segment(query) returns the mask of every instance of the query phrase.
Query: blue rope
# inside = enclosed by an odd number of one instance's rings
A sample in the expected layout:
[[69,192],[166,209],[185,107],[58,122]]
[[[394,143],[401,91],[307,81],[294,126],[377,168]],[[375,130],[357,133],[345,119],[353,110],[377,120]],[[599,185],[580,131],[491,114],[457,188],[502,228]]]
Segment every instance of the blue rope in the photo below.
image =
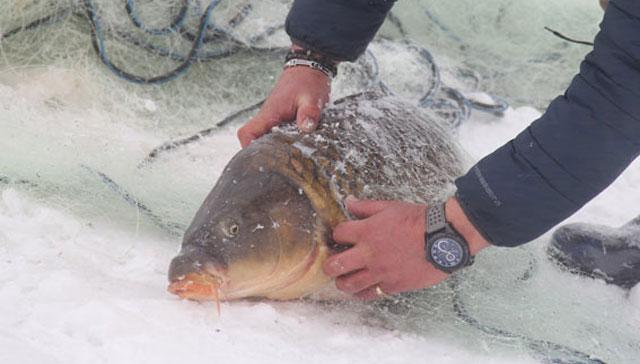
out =
[[438,109],[445,113],[447,108],[453,110],[454,118],[452,124],[455,129],[459,128],[465,121],[469,119],[471,112],[471,105],[469,100],[458,90],[448,87],[443,87],[442,90],[444,94],[449,98],[447,99],[437,100],[433,105],[438,111]]
[[[492,104],[483,103],[466,97],[460,91],[447,87],[443,87],[439,68],[430,51],[423,47],[411,43],[408,39],[408,34],[401,20],[394,13],[389,13],[387,18],[398,30],[402,38],[409,48],[417,52],[426,64],[430,65],[432,77],[431,85],[419,100],[418,103],[421,107],[439,109],[443,112],[448,109],[453,110],[455,117],[452,123],[455,128],[459,126],[470,117],[471,110],[476,110],[500,116],[509,108],[509,104],[503,99],[492,95],[488,95],[496,102]],[[433,14],[429,11],[425,9],[425,14],[431,19],[434,24],[446,33],[449,37],[465,46],[463,41],[459,36],[454,33]],[[449,99],[435,99],[439,91],[443,91]],[[382,84],[382,86],[388,89],[388,85]],[[451,101],[455,101],[454,105]]]
[[177,33],[184,23],[187,16],[190,0],[183,0],[182,5],[178,13],[169,26],[162,28],[150,28],[146,27],[139,17],[136,5],[134,0],[126,0],[126,11],[132,23],[138,28],[151,35],[164,35],[172,33]]
[[[203,40],[204,44],[226,40],[227,41],[236,39],[233,36],[223,29],[216,26],[209,26],[208,29],[212,31],[212,34],[206,34]],[[197,34],[194,34],[184,29],[180,29],[180,35],[186,40],[192,42],[197,38]],[[193,3],[194,9],[195,7],[194,13],[198,14],[203,12],[199,5],[197,1]],[[241,15],[244,12],[249,11],[250,7],[247,9],[246,7],[240,11]]]
[[[186,62],[188,59],[188,55],[182,54],[154,44],[145,40],[134,36],[130,33],[118,30],[114,30],[114,32],[119,38],[148,52],[155,55],[165,57],[178,62]],[[215,51],[203,52],[199,50],[194,56],[195,60],[200,61],[210,61],[224,58],[234,54],[242,48],[239,46],[235,45]]]
[[[185,30],[184,26],[189,12],[190,0],[182,0],[179,11],[168,26],[159,28],[147,27],[140,18],[135,0],[126,0],[126,11],[134,26],[151,35],[161,35],[178,34],[193,43],[190,52],[185,55],[157,45],[145,39],[137,37],[131,33],[116,29],[112,31],[117,37],[155,55],[166,57],[181,64],[164,75],[153,77],[144,77],[130,73],[115,65],[108,56],[105,45],[105,34],[93,0],[84,0],[85,9],[91,25],[92,43],[102,63],[119,78],[139,84],[161,84],[172,80],[186,73],[194,62],[216,60],[230,56],[244,49],[272,52],[282,52],[283,48],[263,48],[245,44],[223,29],[217,27],[210,21],[213,10],[219,5],[219,0],[212,0],[202,16],[196,34],[192,34]],[[432,55],[426,48],[415,45],[406,40],[407,34],[399,18],[390,13],[389,20],[399,29],[409,48],[417,53],[430,68],[432,75],[431,84],[428,89],[418,101],[419,105],[426,108],[433,108],[446,114],[448,110],[453,110],[454,118],[452,123],[456,128],[469,117],[471,109],[498,115],[502,115],[509,106],[505,100],[494,96],[495,104],[489,104],[470,99],[458,91],[447,87],[443,87],[439,68]],[[0,35],[0,40],[5,39],[22,31],[29,30],[45,25],[60,22],[73,12],[71,7]],[[372,84],[377,84],[383,89],[393,95],[388,86],[378,79],[378,67],[376,57],[368,51],[372,70]],[[200,51],[204,43],[225,40],[232,44],[218,50],[206,52]],[[247,4],[229,23],[232,28],[242,22],[252,7]],[[251,38],[250,43],[255,43],[281,29],[282,25],[271,27],[261,34]],[[449,30],[431,14],[427,13],[437,25],[446,30]],[[435,99],[439,91],[444,92],[448,99]],[[213,30],[213,34],[207,36],[207,32]]]
[[94,48],[98,54],[100,59],[105,66],[116,75],[124,80],[139,84],[161,84],[172,80],[184,74],[193,64],[197,59],[198,51],[202,45],[211,17],[213,11],[218,4],[220,0],[212,0],[201,17],[196,38],[189,53],[184,61],[177,67],[173,70],[163,75],[154,77],[145,77],[132,74],[123,70],[112,63],[107,54],[105,48],[105,41],[100,19],[92,0],[84,0],[85,9],[91,25],[92,41]]
[[432,55],[426,48],[414,45],[411,45],[410,48],[418,52],[418,53],[425,62],[430,65],[433,80],[431,86],[425,93],[419,101],[419,105],[426,107],[430,102],[433,98],[441,86],[441,75],[438,67]]
[[[244,49],[269,52],[280,52],[284,48],[272,47],[260,47],[250,46],[240,41],[228,32],[215,26],[210,20],[213,10],[220,4],[219,0],[211,1],[200,21],[196,35],[186,31],[183,27],[188,12],[190,1],[184,0],[178,14],[173,20],[169,26],[157,29],[148,27],[139,19],[134,0],[127,0],[126,7],[130,19],[135,26],[149,34],[156,35],[165,35],[176,33],[193,42],[190,54],[184,55],[154,44],[146,40],[136,37],[130,33],[118,30],[112,31],[122,40],[148,51],[153,54],[169,58],[182,63],[173,70],[163,75],[155,77],[144,77],[132,74],[113,64],[107,54],[104,44],[104,33],[94,5],[90,0],[85,0],[85,5],[92,27],[92,35],[94,47],[103,64],[118,77],[127,81],[142,84],[161,84],[172,80],[182,75],[197,61],[209,61],[228,57]],[[224,40],[232,43],[228,46],[216,51],[202,52],[201,49],[204,43]],[[246,5],[241,11],[230,23],[234,27],[242,21],[251,7]],[[282,26],[271,27],[253,39],[261,39],[282,28]],[[207,35],[208,30],[214,30],[213,35]]]
[[431,87],[427,90],[419,101],[419,105],[426,108],[442,106],[447,103],[435,99],[436,94],[441,90],[452,100],[456,101],[458,107],[457,116],[453,123],[455,127],[459,126],[470,117],[472,109],[500,116],[509,108],[509,104],[503,99],[493,95],[489,95],[495,102],[493,105],[470,99],[457,90],[449,87],[443,87],[439,68],[436,63],[432,54],[426,48],[414,45],[409,46],[416,51],[427,64],[430,64],[433,81]]
[[488,104],[477,101],[476,100],[468,99],[470,105],[473,109],[484,112],[493,114],[497,116],[502,116],[509,107],[509,103],[505,100],[495,95],[489,94],[495,103],[493,104]]

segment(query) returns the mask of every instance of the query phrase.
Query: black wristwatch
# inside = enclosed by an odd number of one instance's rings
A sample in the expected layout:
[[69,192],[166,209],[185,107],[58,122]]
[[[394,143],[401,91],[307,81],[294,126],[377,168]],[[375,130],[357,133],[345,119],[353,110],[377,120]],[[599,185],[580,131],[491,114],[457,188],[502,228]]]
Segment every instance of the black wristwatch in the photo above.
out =
[[447,273],[452,273],[473,263],[473,256],[471,256],[468,244],[464,238],[446,221],[445,210],[445,203],[429,206],[426,213],[426,222],[425,245],[427,260],[440,270]]

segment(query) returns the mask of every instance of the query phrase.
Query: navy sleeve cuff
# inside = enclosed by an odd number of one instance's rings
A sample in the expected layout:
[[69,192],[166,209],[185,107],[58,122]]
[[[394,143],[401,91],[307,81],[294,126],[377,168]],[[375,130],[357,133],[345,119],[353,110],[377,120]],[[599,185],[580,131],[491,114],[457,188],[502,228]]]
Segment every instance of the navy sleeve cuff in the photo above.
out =
[[395,0],[295,0],[286,22],[286,31],[296,43],[328,56],[339,61],[354,61],[363,53],[383,23]]

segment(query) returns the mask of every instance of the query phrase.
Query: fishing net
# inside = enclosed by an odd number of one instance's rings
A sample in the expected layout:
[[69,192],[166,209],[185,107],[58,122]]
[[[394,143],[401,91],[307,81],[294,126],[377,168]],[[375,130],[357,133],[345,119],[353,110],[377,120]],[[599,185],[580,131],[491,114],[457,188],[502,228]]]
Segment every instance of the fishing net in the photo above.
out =
[[[11,185],[45,204],[62,208],[91,222],[107,222],[121,229],[158,234],[177,240],[231,156],[239,149],[233,131],[256,112],[278,75],[289,40],[282,28],[291,0],[230,1],[180,0],[111,1],[107,0],[16,0],[0,2],[0,169],[0,186]],[[584,40],[592,40],[602,13],[596,1],[566,0],[561,2],[496,0],[479,2],[471,0],[441,1],[400,0],[376,40],[356,63],[342,65],[333,87],[333,99],[372,89],[383,89],[403,97],[458,126],[476,112],[499,116],[509,104],[543,107],[566,87],[589,47],[564,41],[543,30],[545,26]],[[580,301],[586,297],[597,300],[599,290],[582,286],[565,290],[572,282],[544,262],[544,252],[530,247],[508,252],[494,251],[462,278],[392,305],[378,307],[376,316],[391,328],[449,338],[481,351],[527,352],[544,361],[558,363],[598,363],[586,353],[594,352],[615,362],[629,362],[629,355],[640,352],[631,325],[611,329],[608,320],[623,321],[628,309],[604,316],[600,314],[618,297],[615,293],[589,305]],[[496,262],[510,261],[508,269]]]
[[[279,72],[289,41],[282,27],[290,1],[123,1],[82,0],[78,1],[34,1],[6,2],[0,5],[1,55],[0,81],[10,113],[2,123],[3,132],[15,135],[3,164],[3,173],[17,180],[40,180],[40,191],[52,190],[54,198],[60,198],[61,190],[76,198],[81,190],[90,195],[96,193],[79,176],[101,181],[112,191],[117,180],[140,199],[154,205],[155,214],[184,227],[190,217],[185,204],[197,205],[218,175],[210,166],[231,155],[230,142],[217,140],[215,134],[226,127],[235,128],[255,113]],[[405,26],[395,18],[395,30],[381,36],[357,63],[342,65],[333,89],[334,99],[377,87],[399,94],[435,111],[455,125],[468,118],[473,108],[499,114],[508,105],[499,98],[477,101],[464,93],[480,91],[479,76],[471,70],[454,66],[441,69],[429,50],[412,41],[408,34],[392,35]],[[192,176],[185,185],[175,186],[172,177],[175,173]],[[70,163],[61,176],[60,162]],[[38,139],[48,139],[47,145],[33,144]],[[179,152],[170,158],[158,158],[169,152]],[[111,206],[106,194],[104,213]],[[185,166],[184,158],[190,158],[195,164]],[[100,173],[107,173],[113,183],[109,183]],[[52,159],[37,157],[44,154],[56,156]],[[96,211],[93,202],[86,209]]]

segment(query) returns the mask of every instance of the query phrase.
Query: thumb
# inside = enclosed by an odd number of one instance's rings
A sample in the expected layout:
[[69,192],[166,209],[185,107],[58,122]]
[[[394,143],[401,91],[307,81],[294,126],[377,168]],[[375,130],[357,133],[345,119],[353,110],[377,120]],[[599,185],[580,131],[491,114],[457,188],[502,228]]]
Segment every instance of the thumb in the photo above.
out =
[[370,200],[359,200],[352,196],[348,196],[345,201],[348,210],[354,215],[359,218],[366,218],[376,214],[388,207],[394,202],[390,201]]
[[321,109],[319,105],[315,105],[312,103],[304,103],[299,107],[297,112],[296,123],[298,127],[302,132],[309,133],[316,129],[320,119]]

